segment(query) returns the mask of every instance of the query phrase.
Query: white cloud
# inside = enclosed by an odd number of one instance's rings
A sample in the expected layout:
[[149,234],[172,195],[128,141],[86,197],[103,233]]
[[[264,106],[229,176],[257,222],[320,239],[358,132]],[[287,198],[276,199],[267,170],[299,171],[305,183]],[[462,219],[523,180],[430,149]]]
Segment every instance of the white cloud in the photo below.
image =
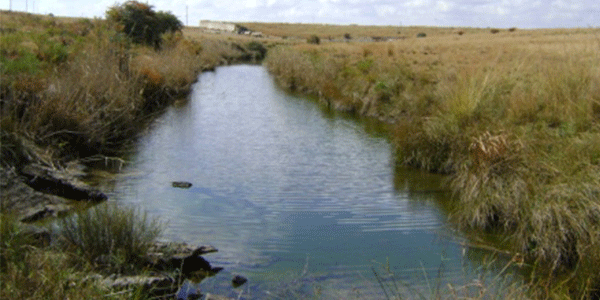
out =
[[391,5],[377,5],[376,7],[375,5],[375,10],[378,16],[380,17],[384,17],[388,16],[395,15],[397,11],[397,8]]
[[403,6],[408,7],[426,7],[430,5],[430,1],[428,0],[412,0],[405,2]]
[[453,8],[455,6],[453,2],[450,2],[441,0],[436,2],[436,8],[437,10],[442,12],[446,12]]

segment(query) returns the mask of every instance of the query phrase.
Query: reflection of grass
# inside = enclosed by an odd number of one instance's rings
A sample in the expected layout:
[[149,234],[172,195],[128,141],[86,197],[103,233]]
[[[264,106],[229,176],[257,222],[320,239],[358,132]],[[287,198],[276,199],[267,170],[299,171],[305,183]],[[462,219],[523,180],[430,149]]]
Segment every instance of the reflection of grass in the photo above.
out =
[[[266,299],[383,299],[391,300],[412,299],[536,299],[538,295],[532,285],[524,282],[516,270],[523,267],[521,257],[517,256],[507,261],[499,258],[496,254],[487,253],[480,265],[473,269],[467,261],[463,265],[463,269],[458,271],[456,276],[448,275],[444,261],[439,265],[433,276],[422,263],[420,269],[411,270],[406,275],[409,280],[402,279],[391,267],[389,261],[382,263],[374,262],[371,268],[371,277],[368,273],[359,276],[363,279],[350,283],[342,279],[343,283],[331,283],[336,280],[328,276],[320,277],[308,271],[308,259],[303,271],[299,273],[292,279],[282,280],[275,286],[263,291]],[[239,299],[256,298],[250,292],[241,291]]]
[[496,261],[492,260],[483,265],[476,270],[477,275],[475,279],[470,280],[466,277],[469,273],[463,269],[464,282],[469,282],[458,286],[451,283],[444,283],[442,276],[444,269],[444,263],[438,267],[436,278],[430,278],[423,266],[422,267],[423,275],[422,280],[425,284],[426,290],[419,290],[410,284],[399,279],[390,268],[389,263],[384,264],[380,264],[379,268],[372,267],[372,272],[386,299],[390,300],[407,299],[530,299],[528,293],[530,293],[529,288],[525,285],[516,280],[512,280],[511,276],[507,276],[507,271],[515,266],[515,260],[508,261],[500,271],[494,270]]

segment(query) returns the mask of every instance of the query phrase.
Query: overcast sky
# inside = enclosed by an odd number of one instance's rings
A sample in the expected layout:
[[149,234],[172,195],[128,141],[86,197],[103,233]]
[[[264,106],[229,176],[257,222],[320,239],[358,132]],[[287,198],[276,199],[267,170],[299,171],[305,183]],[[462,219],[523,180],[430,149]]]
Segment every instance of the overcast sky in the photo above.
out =
[[[600,0],[313,0],[146,0],[157,10],[170,11],[178,17],[184,24],[195,25],[201,20],[282,22],[295,23],[314,23],[409,26],[414,25],[443,26],[544,28],[569,27],[600,27]],[[115,0],[102,0],[98,1],[82,0],[2,0],[1,8],[32,12],[45,14],[52,13],[57,16],[102,17],[108,7],[115,4]]]

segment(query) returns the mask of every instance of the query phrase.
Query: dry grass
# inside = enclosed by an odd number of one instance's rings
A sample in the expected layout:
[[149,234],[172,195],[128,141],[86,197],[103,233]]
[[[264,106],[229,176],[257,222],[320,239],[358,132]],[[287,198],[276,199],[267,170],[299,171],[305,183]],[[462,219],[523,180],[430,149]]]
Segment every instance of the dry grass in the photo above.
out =
[[[24,229],[22,223],[8,215],[0,214],[0,298],[5,299],[99,299],[103,298],[118,299],[144,299],[149,297],[137,290],[125,293],[113,293],[97,281],[89,278],[90,274],[106,272],[105,268],[96,266],[91,259],[93,253],[104,250],[126,251],[122,246],[132,241],[139,240],[138,235],[147,236],[149,232],[144,227],[130,228],[123,224],[138,224],[145,221],[129,211],[115,208],[111,210],[103,210],[103,219],[81,217],[77,219],[76,230],[71,227],[67,229],[68,234],[84,228],[93,229],[100,233],[102,228],[121,228],[119,236],[113,235],[111,241],[115,247],[107,247],[95,241],[96,236],[105,241],[108,235],[92,236],[88,247],[99,246],[104,248],[87,248],[82,246],[77,248],[60,248],[55,245],[45,245],[36,240],[33,236]],[[107,251],[106,255],[117,255]]]
[[[162,50],[157,50],[133,44],[117,33],[111,24],[102,20],[51,17],[2,11],[3,27],[0,65],[2,80],[0,87],[2,98],[2,130],[24,136],[45,147],[58,158],[68,160],[99,154],[108,155],[118,154],[122,145],[132,140],[155,114],[175,100],[186,96],[200,71],[210,69],[246,57],[253,58],[255,53],[226,40],[212,39],[195,39],[180,33],[165,35]],[[10,134],[2,134],[3,139]]]
[[149,220],[146,214],[131,208],[122,208],[113,203],[103,204],[70,217],[60,220],[60,234],[67,247],[78,252],[88,260],[92,261],[102,256],[107,256],[114,260],[120,260],[130,264],[134,258],[142,257],[162,232],[162,228],[156,219]]
[[[50,166],[73,160],[84,160],[87,156],[121,154],[124,145],[133,140],[158,113],[175,100],[187,95],[199,72],[249,55],[253,58],[254,52],[226,40],[195,40],[180,34],[164,35],[162,49],[158,50],[132,44],[116,31],[112,25],[102,20],[60,18],[2,11],[2,24],[0,56],[0,134],[1,166],[18,169],[33,160]],[[85,280],[88,274],[98,272],[138,272],[135,260],[158,234],[158,226],[132,211],[122,210],[111,206],[105,210],[95,209],[64,220],[62,225],[66,248],[42,247],[34,243],[9,216],[0,215],[1,236],[0,263],[0,299],[137,299],[148,296],[137,292],[111,294],[92,280]],[[108,258],[109,267],[100,268],[93,260],[100,257]]]
[[271,51],[266,65],[284,86],[313,94],[333,106],[380,118],[396,124],[393,135],[400,162],[429,170],[451,174],[450,186],[455,191],[457,203],[453,217],[460,226],[504,233],[511,251],[524,254],[528,261],[537,263],[537,275],[531,280],[540,286],[553,283],[563,291],[547,289],[541,298],[565,292],[576,298],[590,296],[599,285],[600,243],[600,96],[600,29],[562,29],[558,30],[502,30],[493,34],[488,30],[464,31],[462,35],[442,31],[428,32],[426,38],[414,38],[382,43],[333,43],[317,46],[304,44]]
[[342,40],[349,34],[350,40],[366,38],[414,38],[419,32],[424,32],[429,36],[441,36],[454,33],[460,30],[470,33],[480,32],[484,30],[478,28],[430,27],[421,27],[413,26],[409,27],[399,26],[370,26],[348,25],[322,24],[281,23],[280,23],[269,23],[251,22],[239,24],[253,31],[261,32],[268,36],[302,39],[304,40],[315,34],[323,40],[335,39],[333,40]]

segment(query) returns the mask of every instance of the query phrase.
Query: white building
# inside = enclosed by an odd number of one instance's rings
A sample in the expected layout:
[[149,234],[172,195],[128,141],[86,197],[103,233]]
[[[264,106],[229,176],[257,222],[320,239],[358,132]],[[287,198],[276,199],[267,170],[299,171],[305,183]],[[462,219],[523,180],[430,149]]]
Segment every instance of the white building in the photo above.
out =
[[231,23],[219,22],[213,21],[204,20],[200,21],[199,26],[201,28],[218,31],[232,32],[239,33],[241,29],[239,26]]

